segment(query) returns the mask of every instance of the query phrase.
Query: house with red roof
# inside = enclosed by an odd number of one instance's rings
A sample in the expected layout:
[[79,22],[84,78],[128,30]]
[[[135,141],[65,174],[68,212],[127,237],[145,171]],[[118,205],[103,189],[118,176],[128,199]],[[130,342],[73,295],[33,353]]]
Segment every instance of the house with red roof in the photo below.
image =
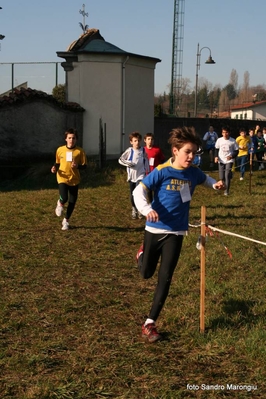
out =
[[251,102],[244,102],[241,104],[233,106],[231,106],[231,119],[235,119],[254,120],[258,120],[265,121],[266,119],[266,101],[255,101]]

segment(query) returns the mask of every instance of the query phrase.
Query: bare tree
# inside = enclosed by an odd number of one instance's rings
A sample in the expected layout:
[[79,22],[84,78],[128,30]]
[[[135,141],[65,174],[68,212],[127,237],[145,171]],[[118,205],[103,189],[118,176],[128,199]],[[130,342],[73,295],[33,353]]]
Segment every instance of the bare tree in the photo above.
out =
[[236,70],[234,69],[233,68],[230,75],[229,84],[232,85],[236,93],[238,90],[238,74]]
[[249,89],[250,75],[248,71],[245,71],[243,81],[243,92],[245,93],[243,93],[245,97],[245,100],[249,99]]
[[220,112],[227,111],[230,106],[230,104],[228,96],[226,90],[222,90],[219,100],[219,110]]
[[248,101],[252,101],[252,93],[252,89],[250,88],[249,83],[250,75],[248,71],[245,71],[243,78],[243,83],[240,88],[236,104],[240,104]]

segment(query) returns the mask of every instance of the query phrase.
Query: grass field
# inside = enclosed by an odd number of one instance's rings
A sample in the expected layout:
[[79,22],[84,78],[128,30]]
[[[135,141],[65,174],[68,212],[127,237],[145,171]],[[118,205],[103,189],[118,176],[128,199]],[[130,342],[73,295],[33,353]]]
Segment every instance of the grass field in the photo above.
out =
[[[157,276],[145,281],[140,278],[135,262],[135,254],[143,237],[145,220],[131,220],[129,194],[125,170],[115,163],[100,171],[91,163],[83,178],[77,205],[72,217],[70,231],[61,231],[61,219],[54,214],[58,193],[55,176],[49,173],[50,165],[37,166],[15,180],[2,182],[0,188],[0,282],[1,286],[0,305],[1,324],[0,331],[0,397],[7,399],[96,399],[101,398],[140,399],[217,398],[266,398],[266,329],[266,307],[265,303],[266,281],[266,246],[220,233],[208,238],[206,246],[206,288],[205,335],[199,332],[200,252],[195,248],[201,230],[193,227],[184,241],[182,253],[173,280],[169,296],[158,321],[158,328],[165,339],[155,344],[145,344],[140,337],[140,327],[150,307]],[[201,206],[205,204],[207,211],[207,223],[220,229],[266,242],[266,171],[257,171],[253,175],[249,194],[249,173],[241,183],[236,172],[232,181],[231,195],[227,197],[213,190],[198,187],[191,202],[190,223],[199,224]],[[232,260],[227,254],[224,245],[232,252]],[[212,177],[217,177],[217,172],[211,172]]]

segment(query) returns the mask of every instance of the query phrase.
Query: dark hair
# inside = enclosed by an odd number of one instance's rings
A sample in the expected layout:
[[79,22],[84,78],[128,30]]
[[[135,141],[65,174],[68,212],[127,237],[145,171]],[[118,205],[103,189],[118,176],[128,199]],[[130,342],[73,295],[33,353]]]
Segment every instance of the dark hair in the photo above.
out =
[[172,150],[174,146],[178,149],[182,148],[185,144],[190,142],[191,143],[196,144],[198,150],[202,145],[201,138],[199,137],[194,128],[195,127],[180,127],[173,129],[170,133],[170,137],[168,141],[168,142],[171,146]]
[[224,125],[226,126],[223,126],[221,130],[223,131],[224,130],[228,132],[229,134],[230,132],[230,127],[228,125]]
[[146,133],[144,137],[144,141],[147,137],[151,137],[154,138],[154,134],[152,133]]
[[136,139],[141,140],[142,138],[142,136],[139,132],[135,131],[136,132],[132,132],[129,136],[129,138],[130,142],[133,138],[138,138]]
[[67,138],[67,135],[70,134],[74,134],[76,138],[77,139],[78,139],[78,135],[77,130],[73,128],[70,128],[66,130],[65,134],[65,138]]

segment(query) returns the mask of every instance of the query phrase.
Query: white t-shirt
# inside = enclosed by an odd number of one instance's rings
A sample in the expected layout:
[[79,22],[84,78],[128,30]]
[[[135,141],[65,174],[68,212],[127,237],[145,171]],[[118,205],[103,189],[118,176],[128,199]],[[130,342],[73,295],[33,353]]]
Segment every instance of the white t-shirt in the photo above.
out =
[[238,144],[237,146],[236,140],[230,137],[227,140],[223,138],[225,137],[221,137],[216,141],[215,148],[219,150],[218,153],[218,161],[224,164],[229,163],[234,161],[232,159],[228,160],[227,158],[228,156],[232,156],[235,151],[239,149]]

